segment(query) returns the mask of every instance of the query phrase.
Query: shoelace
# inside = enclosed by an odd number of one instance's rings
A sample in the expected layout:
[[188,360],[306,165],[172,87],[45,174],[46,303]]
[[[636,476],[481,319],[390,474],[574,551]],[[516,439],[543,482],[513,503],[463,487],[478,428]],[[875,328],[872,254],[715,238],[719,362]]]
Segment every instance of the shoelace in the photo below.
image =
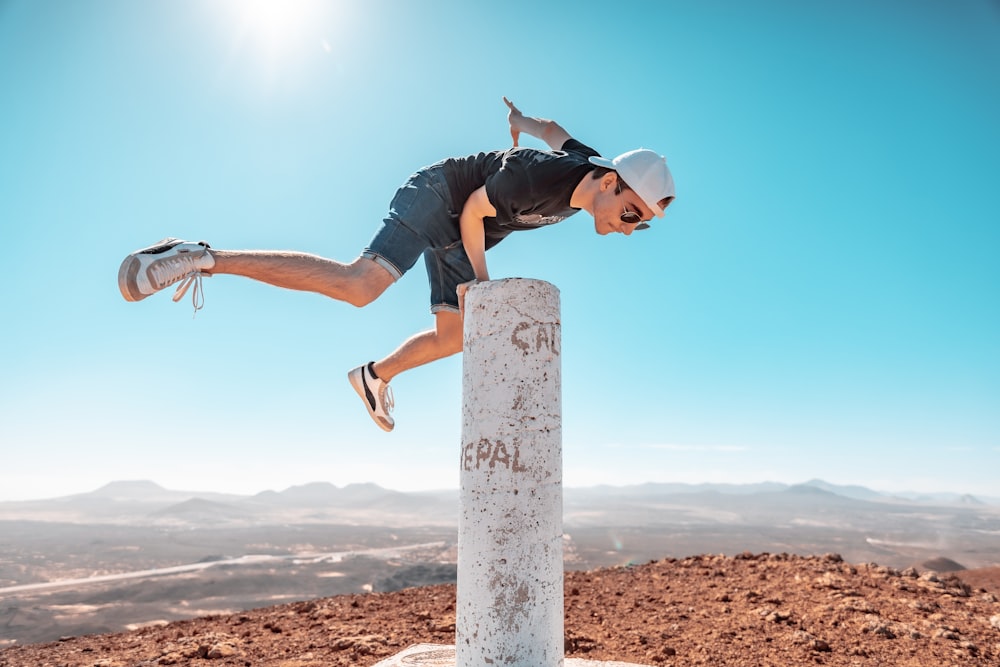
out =
[[192,293],[192,302],[194,309],[193,318],[204,305],[204,294],[201,279],[201,271],[196,265],[196,258],[188,254],[179,254],[174,257],[153,264],[150,268],[152,276],[161,289],[181,280],[173,297],[173,302],[178,302],[187,292],[191,286],[195,288]]
[[196,316],[197,312],[204,307],[204,294],[202,282],[202,274],[199,270],[188,274],[181,279],[182,281],[178,286],[172,298],[173,302],[180,302],[191,286],[195,287],[192,292],[193,318]]

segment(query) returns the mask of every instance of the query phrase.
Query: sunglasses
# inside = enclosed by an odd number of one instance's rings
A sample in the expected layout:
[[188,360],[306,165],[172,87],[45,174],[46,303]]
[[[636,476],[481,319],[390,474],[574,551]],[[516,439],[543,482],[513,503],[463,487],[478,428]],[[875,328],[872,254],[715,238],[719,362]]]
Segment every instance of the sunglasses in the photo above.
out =
[[[620,216],[620,220],[624,223],[637,225],[634,230],[642,230],[650,228],[650,225],[644,221],[639,213],[628,210],[626,205],[623,203],[623,212]],[[622,191],[620,183],[617,187],[616,195],[621,195]]]

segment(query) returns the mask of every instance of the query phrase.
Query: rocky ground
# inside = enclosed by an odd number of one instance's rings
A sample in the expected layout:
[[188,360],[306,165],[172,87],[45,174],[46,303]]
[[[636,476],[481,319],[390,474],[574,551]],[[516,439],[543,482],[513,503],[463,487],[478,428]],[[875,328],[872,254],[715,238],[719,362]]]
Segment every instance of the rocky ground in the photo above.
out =
[[[828,665],[832,666],[987,667],[1000,666],[1000,568],[945,574],[910,569],[901,571],[872,564],[851,565],[835,555],[808,557],[746,553],[735,557],[704,556],[656,561],[646,565],[567,573],[565,585],[565,644],[567,657],[624,661],[650,665],[775,666]],[[456,587],[445,585],[408,589],[392,593],[342,596],[143,628],[129,633],[68,638],[56,643],[13,647],[0,650],[0,667],[130,667],[168,665],[252,667],[304,667],[369,666],[416,643],[454,644]]]

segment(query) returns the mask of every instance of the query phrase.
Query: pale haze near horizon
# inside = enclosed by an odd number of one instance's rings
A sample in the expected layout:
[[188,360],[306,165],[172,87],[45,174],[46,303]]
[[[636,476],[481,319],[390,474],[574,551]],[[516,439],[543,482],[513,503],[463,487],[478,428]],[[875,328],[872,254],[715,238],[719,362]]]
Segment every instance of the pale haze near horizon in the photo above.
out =
[[1000,8],[993,2],[697,3],[507,3],[279,2],[8,2],[0,5],[0,216],[11,268],[3,284],[0,500],[52,497],[92,490],[115,479],[149,479],[173,489],[250,493],[316,481],[370,482],[402,490],[456,487],[460,447],[461,359],[457,356],[394,379],[397,429],[390,435],[376,429],[346,381],[346,370],[387,353],[406,337],[431,325],[421,263],[366,310],[225,275],[205,280],[206,306],[192,321],[190,304],[159,293],[140,303],[124,303],[114,281],[124,255],[166,236],[207,240],[218,248],[293,248],[349,261],[368,243],[395,190],[413,170],[443,158],[509,146],[503,94],[529,114],[557,119],[571,134],[608,156],[643,145],[668,156],[679,198],[653,229],[626,237],[598,237],[585,211],[552,228],[510,237],[488,255],[491,275],[539,278],[558,285],[563,300],[564,481],[570,486],[656,482],[799,482],[813,478],[880,489],[1000,495],[1000,228],[995,200],[1000,144]]

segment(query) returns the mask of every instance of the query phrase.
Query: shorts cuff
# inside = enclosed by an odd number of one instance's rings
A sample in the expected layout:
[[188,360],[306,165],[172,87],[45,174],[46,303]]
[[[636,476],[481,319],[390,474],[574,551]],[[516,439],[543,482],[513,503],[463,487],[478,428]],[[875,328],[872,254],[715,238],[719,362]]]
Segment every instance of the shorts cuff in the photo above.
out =
[[402,271],[386,258],[370,250],[366,250],[361,253],[361,257],[371,260],[385,269],[392,275],[394,281],[398,281],[402,277],[403,273]]
[[452,312],[458,314],[461,312],[459,307],[449,304],[433,304],[430,310],[431,314],[435,314],[439,312]]

